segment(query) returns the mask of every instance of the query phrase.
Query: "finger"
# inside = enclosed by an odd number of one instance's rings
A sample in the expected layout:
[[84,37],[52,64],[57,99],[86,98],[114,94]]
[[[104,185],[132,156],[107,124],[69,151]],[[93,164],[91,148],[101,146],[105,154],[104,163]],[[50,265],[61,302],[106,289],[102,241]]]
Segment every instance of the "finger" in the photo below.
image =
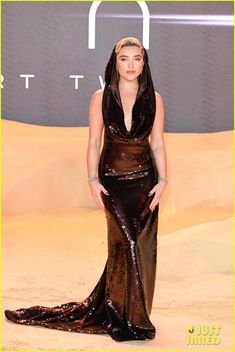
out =
[[105,193],[107,195],[109,195],[109,193],[103,186],[102,190],[104,194]]
[[100,195],[98,196],[97,197],[97,201],[101,208],[104,209],[104,204]]
[[151,202],[149,207],[151,211],[153,211],[159,202],[159,198],[155,199]]
[[105,208],[103,204],[97,200],[97,203],[98,207],[102,208],[103,210]]
[[99,207],[104,208],[104,205],[102,201],[96,193],[94,196],[95,203],[96,202]]
[[153,190],[150,190],[148,194],[149,197],[151,195]]
[[149,195],[147,196],[150,196],[155,193],[153,200],[154,202],[154,200],[159,199],[161,193],[158,193],[160,192],[156,190],[154,191]]
[[153,188],[153,189],[149,191],[148,196],[150,196],[155,192],[155,188]]

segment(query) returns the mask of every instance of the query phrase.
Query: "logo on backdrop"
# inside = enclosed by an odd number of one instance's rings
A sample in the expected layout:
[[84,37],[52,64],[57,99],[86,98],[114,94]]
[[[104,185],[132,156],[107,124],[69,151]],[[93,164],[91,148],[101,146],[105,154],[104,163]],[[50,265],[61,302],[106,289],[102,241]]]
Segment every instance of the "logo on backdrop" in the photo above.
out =
[[[103,1],[94,1],[91,6],[89,11],[88,28],[88,48],[91,49],[95,49],[95,43],[96,23],[96,13],[98,8],[102,2]],[[137,1],[138,5],[139,5],[142,12],[143,18],[143,29],[142,40],[143,46],[147,49],[145,50],[149,49],[149,44],[150,24],[150,16],[148,7],[145,1]]]

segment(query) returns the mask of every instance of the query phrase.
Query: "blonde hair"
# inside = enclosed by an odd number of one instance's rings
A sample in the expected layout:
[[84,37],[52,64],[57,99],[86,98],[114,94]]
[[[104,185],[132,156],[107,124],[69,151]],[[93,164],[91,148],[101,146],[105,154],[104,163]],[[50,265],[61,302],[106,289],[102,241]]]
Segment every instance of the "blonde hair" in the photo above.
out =
[[115,52],[116,54],[120,51],[122,47],[129,46],[137,46],[141,48],[143,51],[143,47],[141,43],[137,38],[133,37],[124,37],[126,38],[122,38],[116,43],[115,48]]

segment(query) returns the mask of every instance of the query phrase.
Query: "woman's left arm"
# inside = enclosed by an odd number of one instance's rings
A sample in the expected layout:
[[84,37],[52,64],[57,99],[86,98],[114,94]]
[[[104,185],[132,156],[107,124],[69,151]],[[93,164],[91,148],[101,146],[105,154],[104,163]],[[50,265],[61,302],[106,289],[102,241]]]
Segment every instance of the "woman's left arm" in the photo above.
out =
[[162,97],[159,93],[155,92],[156,98],[156,113],[154,123],[151,131],[150,138],[150,146],[153,153],[157,168],[160,180],[152,189],[149,193],[150,197],[155,191],[155,195],[150,205],[151,211],[156,205],[159,201],[161,195],[165,188],[167,183],[163,181],[167,178],[167,163],[165,146],[164,139],[164,105]]

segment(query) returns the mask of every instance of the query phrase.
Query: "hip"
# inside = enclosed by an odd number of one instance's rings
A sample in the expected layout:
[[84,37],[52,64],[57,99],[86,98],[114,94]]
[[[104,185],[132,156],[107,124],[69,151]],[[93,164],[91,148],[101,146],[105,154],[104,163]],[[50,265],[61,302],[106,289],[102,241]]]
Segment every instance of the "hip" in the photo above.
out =
[[153,154],[151,149],[149,143],[139,144],[131,144],[133,145],[114,143],[105,143],[100,156],[98,168],[98,173],[100,178],[107,176],[114,177],[116,176],[123,179],[140,178],[146,177],[153,174],[156,179],[158,176],[158,174]]

